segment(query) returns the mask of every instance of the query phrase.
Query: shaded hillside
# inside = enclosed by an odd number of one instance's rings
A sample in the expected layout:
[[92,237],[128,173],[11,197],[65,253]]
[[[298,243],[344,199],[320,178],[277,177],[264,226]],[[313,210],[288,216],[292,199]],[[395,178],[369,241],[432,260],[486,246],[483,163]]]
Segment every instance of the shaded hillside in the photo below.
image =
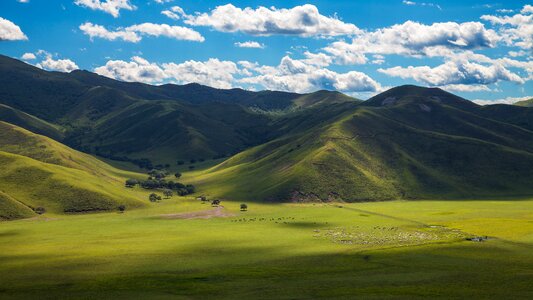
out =
[[75,71],[71,73],[47,72],[11,58],[0,55],[0,102],[15,109],[33,115],[26,118],[40,119],[51,123],[65,134],[60,136],[49,130],[38,130],[37,126],[10,118],[6,120],[61,141],[74,148],[107,157],[137,161],[145,157],[156,163],[174,164],[177,160],[209,159],[231,155],[279,136],[277,129],[272,123],[281,115],[296,112],[323,105],[345,102],[355,102],[357,100],[337,92],[321,91],[310,94],[300,94],[270,91],[253,92],[240,89],[222,90],[196,84],[151,86],[146,84],[122,82],[85,71]]
[[225,197],[276,201],[339,200],[354,201],[425,198],[455,198],[528,195],[533,194],[533,131],[486,117],[483,108],[441,90],[417,88],[406,86],[390,90],[369,100],[363,105],[347,109],[333,120],[250,149],[199,175],[198,183],[212,188]]
[[23,112],[13,108],[6,105],[0,104],[0,121],[2,121],[16,125],[27,129],[33,132],[47,136],[52,138],[56,140],[60,140],[64,138],[64,133],[60,127]]
[[123,188],[124,177],[138,175],[116,169],[88,155],[71,149],[46,137],[34,134],[26,130],[11,124],[0,122],[0,165],[3,169],[0,173],[0,189],[2,193],[0,201],[0,215],[4,218],[9,219],[28,216],[28,209],[44,208],[48,211],[56,213],[115,210],[120,204],[129,207],[138,207],[143,205],[143,201],[133,194]]

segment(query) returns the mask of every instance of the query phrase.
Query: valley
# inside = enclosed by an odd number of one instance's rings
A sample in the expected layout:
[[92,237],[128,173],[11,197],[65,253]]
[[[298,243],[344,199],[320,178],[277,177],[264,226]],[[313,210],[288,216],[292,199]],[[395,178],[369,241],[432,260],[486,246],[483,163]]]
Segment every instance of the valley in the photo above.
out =
[[2,55],[0,65],[0,97],[0,299],[40,298],[113,299],[236,299],[321,299],[342,298],[387,299],[448,298],[531,299],[533,224],[533,107],[498,105],[481,106],[440,89],[405,85],[392,88],[365,101],[331,91],[302,94],[269,91],[221,90],[195,84],[155,86],[117,81],[85,71],[67,73],[47,72]]

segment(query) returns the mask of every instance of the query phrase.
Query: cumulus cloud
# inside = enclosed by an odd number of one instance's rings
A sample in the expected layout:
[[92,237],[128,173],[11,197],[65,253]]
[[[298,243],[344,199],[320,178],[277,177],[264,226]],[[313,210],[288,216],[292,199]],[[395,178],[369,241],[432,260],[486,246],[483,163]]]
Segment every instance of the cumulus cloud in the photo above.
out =
[[173,1],[174,0],[153,0],[157,3],[160,4],[169,3]]
[[87,22],[79,26],[79,29],[91,38],[100,38],[112,41],[119,39],[129,42],[139,42],[142,38],[142,36],[152,36],[156,37],[163,36],[179,40],[184,40],[202,42],[206,39],[201,34],[189,28],[178,26],[172,26],[165,24],[144,23],[130,26],[125,28],[120,28],[114,31],[111,31],[100,25],[98,25]]
[[503,104],[513,104],[517,102],[526,100],[533,99],[533,94],[532,96],[520,97],[509,97],[501,99],[491,100],[481,99],[471,100],[475,103],[481,105]]
[[53,59],[51,55],[47,55],[45,59],[36,65],[38,67],[47,70],[51,71],[68,72],[79,69],[79,67],[72,60],[68,59],[56,59],[58,60]]
[[231,88],[234,81],[234,75],[240,72],[236,64],[230,61],[221,61],[217,59],[210,59],[204,62],[191,60],[179,64],[173,63],[158,64],[150,62],[140,57],[136,56],[129,61],[115,60],[108,61],[106,65],[96,68],[95,72],[101,75],[120,80],[134,82],[141,82],[155,84],[166,82],[172,82],[181,84],[188,83],[198,83],[207,85],[218,88]]
[[112,31],[108,30],[103,26],[94,24],[88,22],[79,26],[79,28],[84,34],[88,35],[91,39],[96,38],[100,38],[112,41],[119,39],[130,42],[138,42],[142,39],[136,32],[123,30]]
[[130,61],[110,60],[105,65],[94,69],[98,74],[119,80],[155,84],[170,82],[182,84],[187,83],[198,83],[218,88],[230,88],[240,86],[246,86],[252,90],[256,88],[297,92],[309,92],[321,89],[339,90],[346,92],[373,92],[381,90],[381,85],[364,73],[353,71],[345,73],[339,73],[323,68],[324,61],[309,54],[309,56],[301,60],[293,59],[287,56],[282,59],[279,65],[275,66],[261,65],[247,61],[241,61],[237,63],[230,61],[223,61],[213,58],[206,61],[197,61],[191,60],[180,63],[167,63],[159,64],[150,62],[140,57],[133,57]]
[[4,41],[27,40],[27,36],[23,33],[19,26],[8,20],[1,17],[0,18],[0,41]]
[[268,8],[261,6],[255,9],[248,7],[242,9],[230,4],[219,6],[207,13],[197,13],[193,15],[183,15],[186,24],[197,26],[207,26],[222,32],[241,32],[252,35],[261,36],[278,35],[293,35],[305,37],[315,36],[320,37],[348,35],[352,35],[361,31],[355,25],[343,22],[335,16],[329,17],[320,14],[318,9],[315,5],[307,4],[287,9],[280,9],[273,7]]
[[525,5],[519,13],[512,16],[503,16],[485,15],[481,16],[481,19],[487,21],[496,26],[499,26],[499,33],[504,41],[507,45],[519,47],[530,51],[533,47],[533,6],[529,5]]
[[129,0],[74,0],[76,5],[85,7],[89,8],[93,10],[99,10],[107,13],[111,15],[116,18],[120,15],[120,9],[129,10],[135,10],[136,6],[132,5]]
[[485,28],[483,24],[478,22],[467,22],[463,23],[449,22],[426,25],[411,21],[407,22],[378,30],[357,35],[351,42],[339,41],[329,45],[323,50],[334,56],[340,64],[363,64],[367,62],[366,54],[395,54],[409,56],[440,56],[440,52],[447,49],[458,49],[463,50],[495,47],[499,37],[495,31]]
[[181,17],[186,15],[182,8],[178,6],[173,6],[168,10],[164,10],[160,13],[174,20],[179,20]]
[[24,60],[34,60],[36,59],[36,55],[32,53],[25,53],[20,57]]
[[501,64],[484,65],[463,60],[451,60],[435,67],[424,66],[412,67],[414,66],[402,67],[399,66],[386,69],[378,69],[379,72],[395,77],[406,79],[409,78],[425,83],[432,86],[461,85],[486,85],[496,83],[500,81],[508,81],[518,83],[526,82],[518,75],[510,71]]
[[255,74],[252,76],[240,79],[239,82],[249,84],[255,84],[267,89],[297,92],[309,92],[321,89],[338,90],[346,92],[373,92],[382,89],[380,85],[366,74],[356,71],[352,71],[345,73],[338,73],[322,67],[319,65],[312,64],[313,60],[295,60],[286,55],[281,61],[279,65],[275,67],[267,66],[250,66]]
[[260,42],[252,41],[248,41],[244,42],[237,42],[234,44],[236,47],[245,48],[261,48],[261,49],[265,47],[264,44],[258,43]]

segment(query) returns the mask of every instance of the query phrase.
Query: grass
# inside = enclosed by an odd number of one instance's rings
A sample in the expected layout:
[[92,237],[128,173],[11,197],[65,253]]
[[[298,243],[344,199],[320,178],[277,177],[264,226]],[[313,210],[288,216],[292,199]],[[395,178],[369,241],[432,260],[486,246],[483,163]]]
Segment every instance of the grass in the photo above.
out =
[[[533,239],[533,200],[511,201],[400,201],[352,204],[249,204],[249,212],[238,212],[240,202],[222,202],[227,210],[237,215],[227,218],[199,219],[163,219],[161,214],[206,210],[211,206],[186,197],[176,197],[139,209],[125,212],[70,216],[46,214],[38,218],[0,223],[0,297],[4,299],[37,298],[137,298],[220,299],[251,298],[258,299],[349,298],[382,299],[445,298],[526,299],[532,296],[529,284],[533,278],[531,271]],[[464,237],[486,235],[491,238],[484,242],[469,242]],[[347,233],[352,236],[351,243],[346,242]]]

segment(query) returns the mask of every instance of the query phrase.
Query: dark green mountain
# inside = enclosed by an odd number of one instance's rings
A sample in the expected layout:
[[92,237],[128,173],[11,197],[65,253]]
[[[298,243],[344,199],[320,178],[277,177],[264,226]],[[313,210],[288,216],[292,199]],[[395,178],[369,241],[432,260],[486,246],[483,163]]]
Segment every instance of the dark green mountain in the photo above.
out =
[[221,90],[195,84],[154,86],[138,83],[130,83],[117,81],[85,71],[76,71],[69,73],[47,72],[11,58],[0,55],[0,102],[16,110],[22,111],[43,121],[57,125],[61,135],[29,126],[12,119],[5,120],[51,137],[83,151],[117,159],[136,160],[147,158],[156,163],[174,163],[178,160],[193,159],[208,159],[227,156],[280,135],[283,131],[278,131],[273,122],[282,115],[289,114],[319,106],[343,102],[356,102],[356,100],[337,92],[321,91],[310,94],[300,94],[270,91],[254,92],[239,89]]
[[480,106],[440,89],[404,86],[391,89],[362,103],[338,92],[322,91],[304,95],[271,91],[253,92],[238,89],[220,90],[194,84],[153,86],[144,84],[120,82],[85,71],[68,73],[46,72],[10,58],[0,56],[0,109],[0,119],[51,137],[79,150],[121,160],[130,160],[147,166],[145,157],[156,163],[175,165],[177,160],[208,159],[232,156],[218,165],[194,176],[198,188],[208,188],[219,196],[235,199],[281,201],[333,200],[358,201],[392,199],[494,197],[532,195],[533,186],[533,108],[507,105]]

